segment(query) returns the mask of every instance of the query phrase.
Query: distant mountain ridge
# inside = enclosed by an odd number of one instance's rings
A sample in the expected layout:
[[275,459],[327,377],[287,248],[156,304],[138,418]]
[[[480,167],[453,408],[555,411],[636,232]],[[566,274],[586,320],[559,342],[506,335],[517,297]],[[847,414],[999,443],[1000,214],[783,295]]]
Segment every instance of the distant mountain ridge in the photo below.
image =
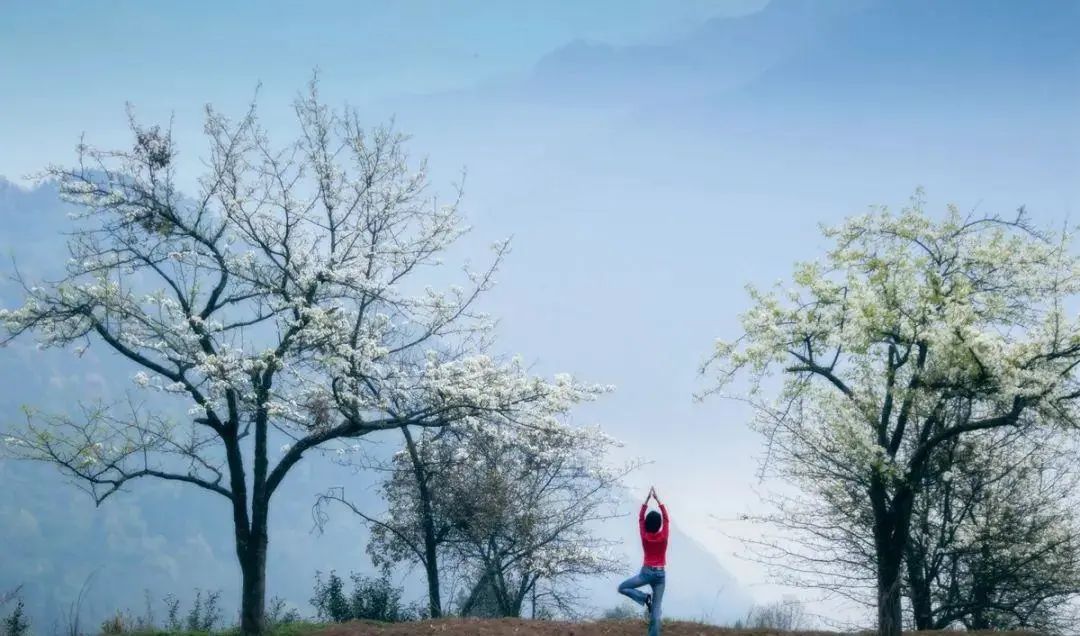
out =
[[[1072,72],[1080,80],[1080,46],[1076,45],[1080,24],[1080,4],[1035,0],[1022,5],[1004,0],[852,0],[833,2],[806,0],[773,0],[761,11],[743,16],[712,19],[683,37],[661,44],[619,46],[575,40],[544,56],[525,77],[483,85],[484,93],[562,103],[619,105],[626,102],[677,103],[688,99],[724,101],[744,89],[759,98],[802,95],[859,97],[859,91],[889,88],[921,94],[934,87],[942,91],[1000,88],[1006,92],[1010,85],[1038,86],[1041,78]],[[1061,90],[1077,95],[1077,86],[1057,86]],[[451,95],[464,97],[469,92],[460,90]]]

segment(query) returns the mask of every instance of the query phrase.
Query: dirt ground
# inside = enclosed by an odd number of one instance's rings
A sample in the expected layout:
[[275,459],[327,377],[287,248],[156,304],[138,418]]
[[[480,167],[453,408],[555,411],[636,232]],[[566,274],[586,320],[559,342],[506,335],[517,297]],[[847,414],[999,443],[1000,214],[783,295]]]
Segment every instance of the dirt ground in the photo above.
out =
[[[380,624],[364,622],[352,622],[332,626],[318,632],[316,636],[567,636],[645,636],[647,629],[646,621],[604,621],[580,623],[568,623],[553,621],[535,621],[515,619],[483,620],[479,619],[445,619],[439,620],[397,624]],[[767,630],[737,630],[690,623],[664,623],[663,636],[776,636],[781,633],[793,636],[837,636],[836,632],[779,632]],[[994,636],[1034,636],[1016,632],[993,632]],[[955,636],[956,632],[920,632],[918,636],[930,636],[934,634]],[[976,632],[966,633],[973,636]]]

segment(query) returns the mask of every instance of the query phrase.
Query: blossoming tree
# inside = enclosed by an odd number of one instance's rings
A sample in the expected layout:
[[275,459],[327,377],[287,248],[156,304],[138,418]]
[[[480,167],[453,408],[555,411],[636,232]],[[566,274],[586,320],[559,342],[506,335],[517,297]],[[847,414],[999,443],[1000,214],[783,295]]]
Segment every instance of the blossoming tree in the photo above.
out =
[[462,285],[440,290],[424,285],[424,276],[464,231],[456,199],[440,206],[429,192],[425,164],[409,162],[402,136],[388,129],[363,130],[354,111],[334,112],[319,101],[315,81],[294,105],[301,133],[295,142],[275,149],[259,125],[254,107],[235,123],[208,107],[205,128],[210,147],[196,197],[182,197],[176,182],[176,153],[170,132],[133,124],[134,148],[107,152],[80,144],[78,166],[47,170],[76,208],[65,277],[51,282],[24,282],[25,304],[0,315],[12,338],[32,332],[45,347],[102,345],[131,363],[136,389],[172,396],[188,409],[186,418],[174,418],[133,398],[128,406],[101,404],[75,412],[41,414],[31,410],[24,427],[7,433],[7,447],[22,457],[50,462],[87,487],[98,504],[133,481],[150,477],[186,483],[229,500],[242,579],[241,629],[246,635],[263,632],[269,503],[288,472],[305,456],[380,430],[438,426],[479,415],[498,423],[526,407],[557,414],[601,391],[566,377],[552,383],[488,356],[492,322],[474,307],[508,248],[497,244],[491,265],[476,272],[466,268]]
[[953,208],[939,221],[925,215],[919,194],[899,216],[882,209],[848,221],[825,235],[835,243],[825,261],[798,265],[792,288],[765,292],[751,289],[753,305],[742,317],[744,335],[732,342],[720,342],[704,370],[717,380],[710,393],[729,393],[738,379],[746,379],[745,389],[736,390],[757,409],[756,425],[767,437],[770,458],[783,466],[785,474],[809,491],[829,492],[839,500],[852,497],[868,504],[879,635],[900,635],[902,560],[909,539],[914,500],[933,453],[943,444],[977,430],[1076,424],[1076,401],[1080,394],[1076,368],[1080,361],[1080,325],[1067,315],[1066,302],[1080,290],[1080,269],[1065,234],[1056,240],[1035,230],[1022,211],[1015,219],[966,216]]
[[326,493],[320,503],[342,502],[373,525],[369,551],[378,564],[409,562],[423,564],[428,580],[431,613],[442,613],[441,584],[444,578],[466,587],[456,611],[468,615],[483,605],[485,610],[501,616],[520,616],[531,601],[533,615],[557,612],[574,616],[576,609],[575,579],[612,572],[611,543],[597,535],[596,523],[616,515],[619,480],[637,466],[637,461],[615,466],[609,454],[619,443],[595,428],[574,428],[551,418],[533,418],[513,426],[497,425],[479,418],[446,429],[422,431],[417,439],[407,434],[405,447],[394,456],[383,490],[389,508],[382,518],[371,517],[348,502],[341,490]]

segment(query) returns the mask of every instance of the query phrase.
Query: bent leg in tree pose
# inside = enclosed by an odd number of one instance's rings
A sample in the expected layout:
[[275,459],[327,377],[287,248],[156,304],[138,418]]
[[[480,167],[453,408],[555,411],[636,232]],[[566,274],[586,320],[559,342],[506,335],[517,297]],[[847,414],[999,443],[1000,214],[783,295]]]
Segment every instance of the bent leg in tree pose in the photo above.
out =
[[[661,607],[666,581],[666,552],[668,540],[669,520],[666,508],[655,492],[655,488],[651,488],[648,495],[639,512],[639,528],[644,554],[644,561],[640,572],[619,585],[618,591],[646,608],[650,620],[648,636],[660,636]],[[660,511],[651,511],[646,514],[650,499],[655,499]],[[647,585],[651,587],[652,593],[646,593],[636,589]]]

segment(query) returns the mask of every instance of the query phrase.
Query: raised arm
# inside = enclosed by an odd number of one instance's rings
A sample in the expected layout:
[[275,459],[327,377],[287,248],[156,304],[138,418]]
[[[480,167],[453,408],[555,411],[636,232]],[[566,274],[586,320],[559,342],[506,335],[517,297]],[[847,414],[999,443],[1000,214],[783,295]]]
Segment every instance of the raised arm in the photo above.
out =
[[639,532],[643,537],[645,534],[645,518],[649,501],[649,500],[655,496],[654,492],[654,488],[650,487],[650,490],[641,506],[639,513]]
[[654,489],[651,493],[652,496],[656,501],[660,510],[662,518],[662,523],[661,534],[664,538],[668,536],[670,518],[665,505],[660,500]]

